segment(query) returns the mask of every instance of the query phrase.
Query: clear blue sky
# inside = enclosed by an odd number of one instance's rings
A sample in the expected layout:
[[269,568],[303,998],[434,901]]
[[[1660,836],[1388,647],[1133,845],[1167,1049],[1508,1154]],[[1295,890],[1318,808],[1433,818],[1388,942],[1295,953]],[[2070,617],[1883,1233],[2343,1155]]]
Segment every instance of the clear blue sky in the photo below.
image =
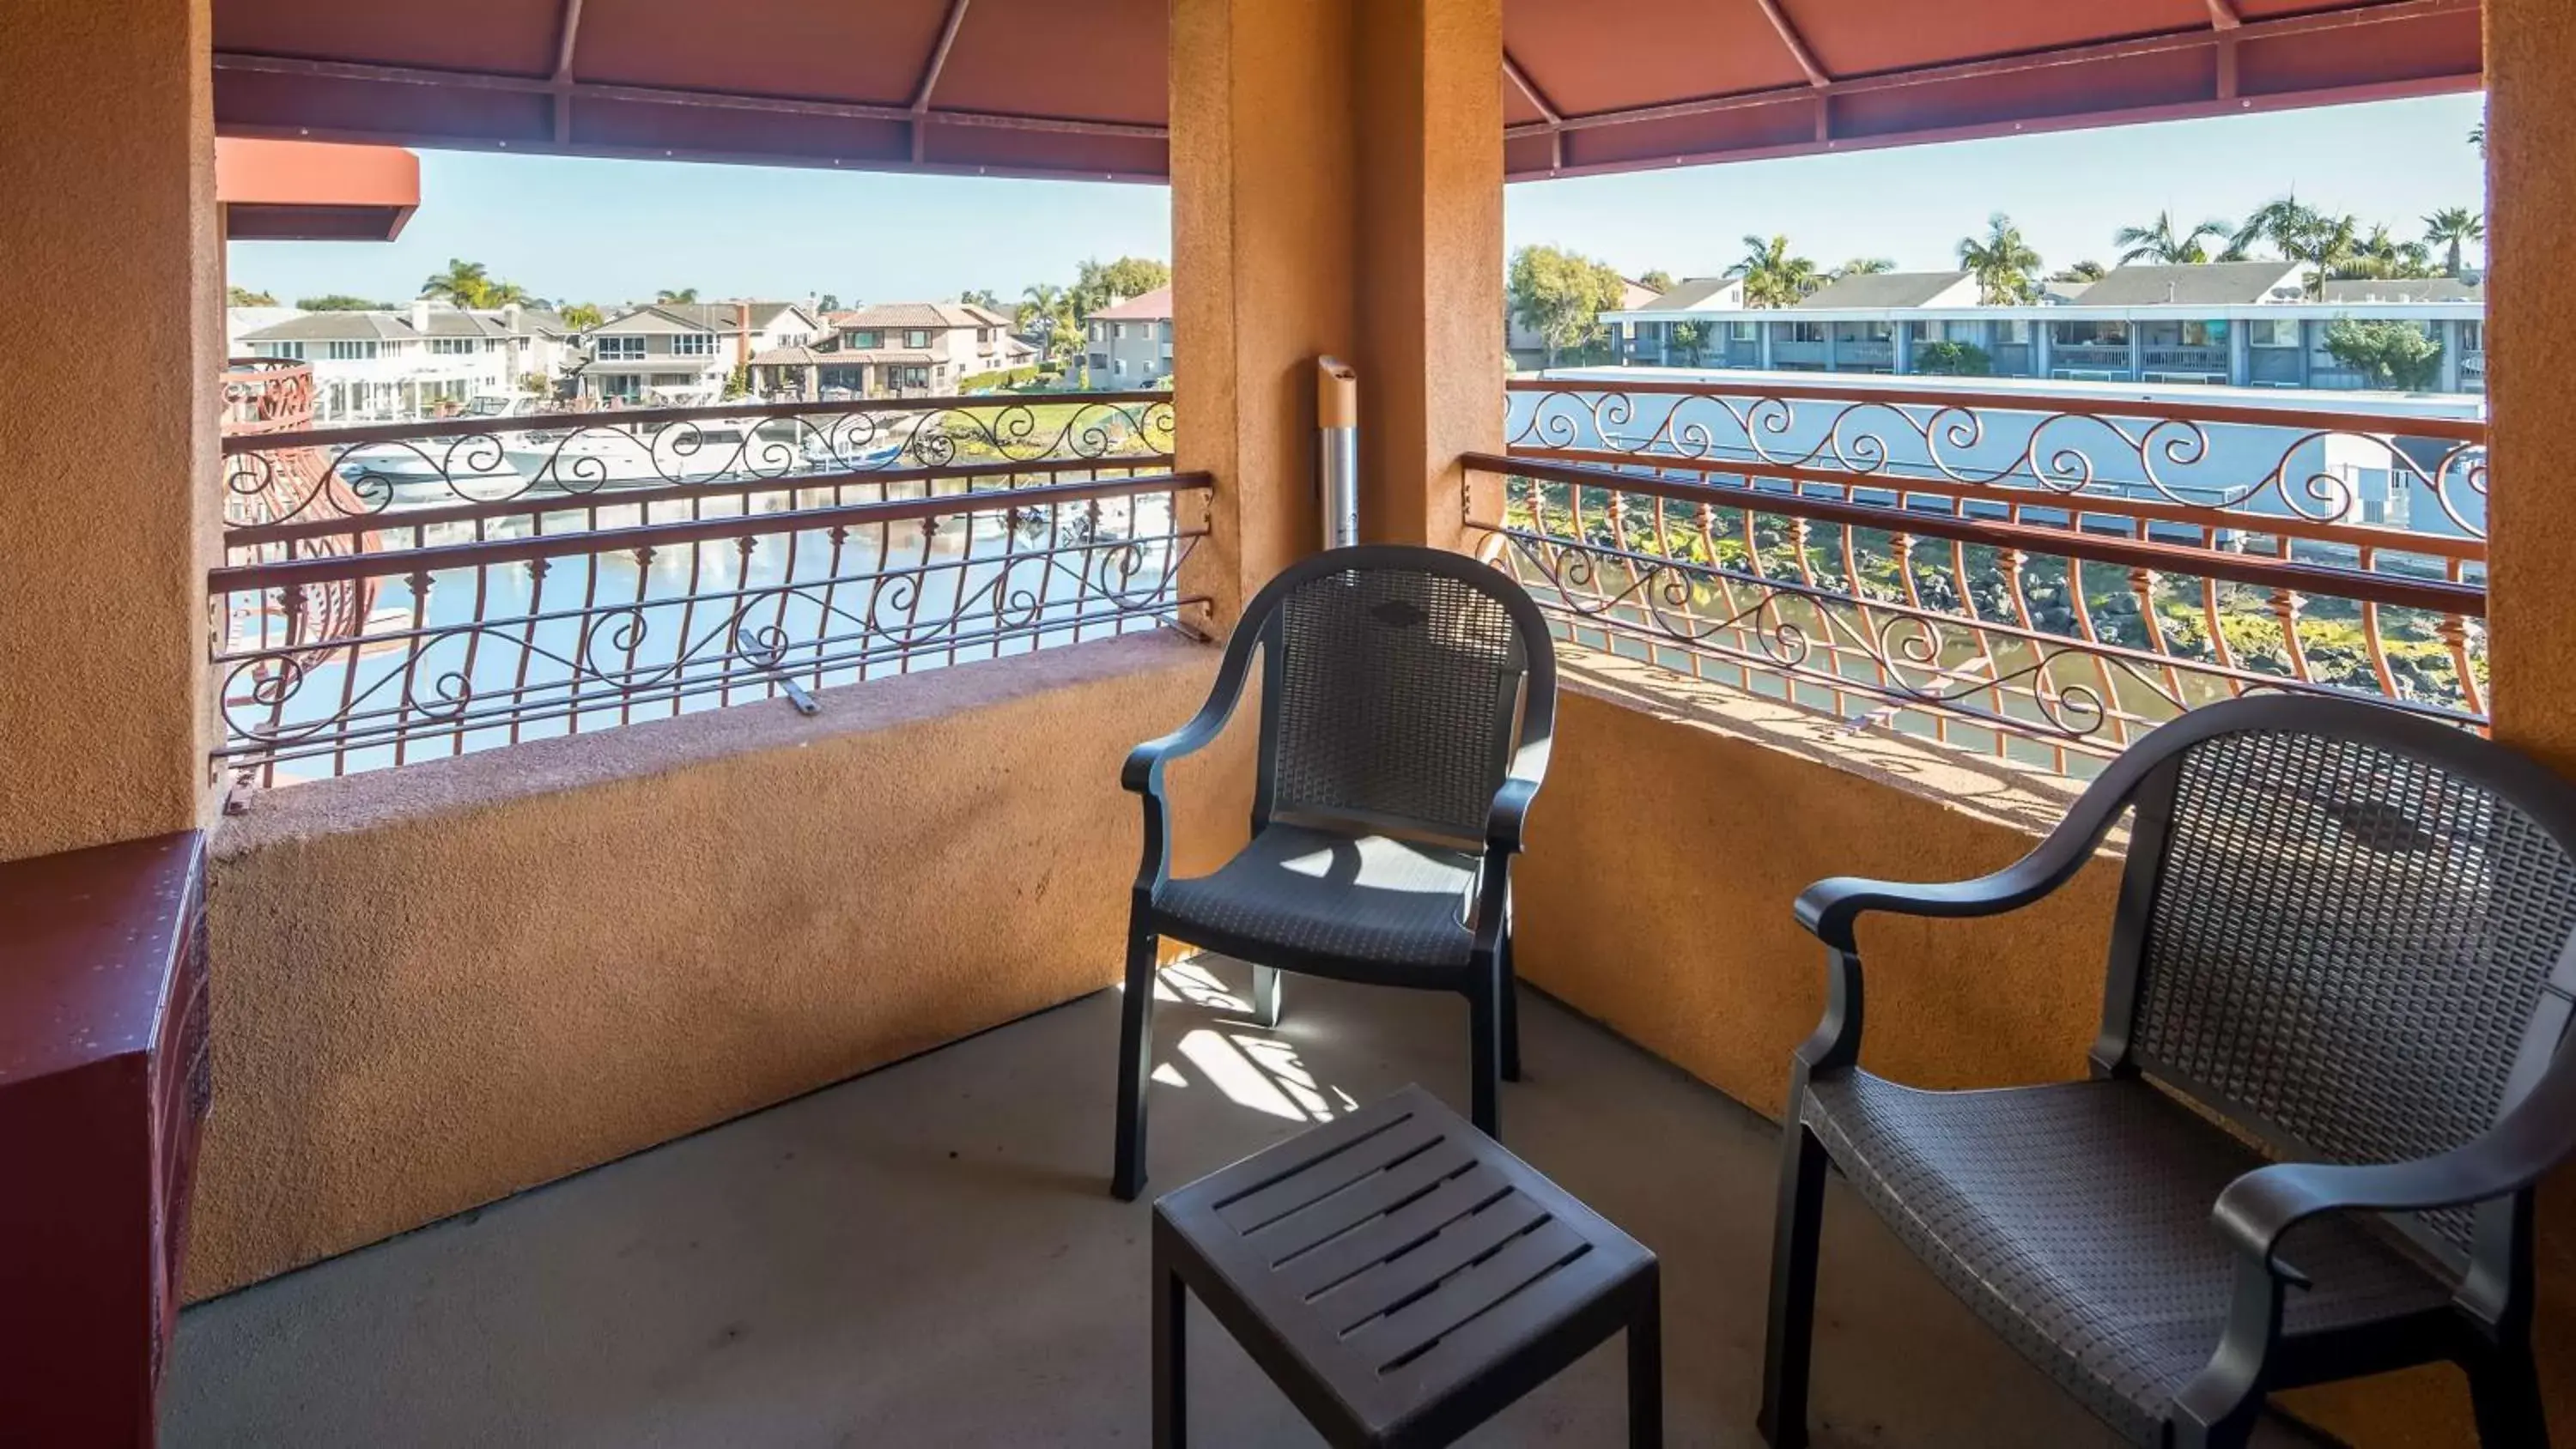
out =
[[[240,243],[231,248],[231,280],[284,299],[335,291],[388,299],[407,297],[451,256],[477,260],[541,297],[611,303],[693,285],[705,296],[838,294],[844,301],[940,298],[983,287],[1013,298],[1030,282],[1068,280],[1082,257],[1168,256],[1169,198],[1164,188],[422,151],[422,208],[396,243]],[[1958,240],[1996,210],[2009,211],[2052,268],[2086,258],[2112,262],[2111,231],[2170,206],[2182,226],[2212,216],[2232,219],[2292,187],[2312,203],[2415,235],[2423,215],[2445,205],[2484,206],[2481,160],[2464,136],[2482,114],[2479,96],[2453,97],[1513,185],[1506,194],[1508,243],[1552,242],[1597,256],[1630,273],[1715,274],[1740,254],[1743,234],[1785,232],[1799,251],[1827,267],[1856,256],[1890,256],[1907,269],[1948,266]]]

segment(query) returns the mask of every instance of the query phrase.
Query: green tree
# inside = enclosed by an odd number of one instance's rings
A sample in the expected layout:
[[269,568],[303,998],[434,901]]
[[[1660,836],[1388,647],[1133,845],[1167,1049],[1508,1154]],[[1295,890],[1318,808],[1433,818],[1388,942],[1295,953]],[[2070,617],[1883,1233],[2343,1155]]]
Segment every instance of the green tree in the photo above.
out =
[[842,310],[840,299],[835,293],[823,292],[816,299],[816,308],[819,312],[828,313]]
[[1669,344],[1673,353],[1685,359],[1686,365],[1697,366],[1702,362],[1710,337],[1711,324],[1699,322],[1669,324]]
[[2161,211],[2150,226],[2127,226],[2117,229],[2113,245],[2124,248],[2120,258],[2121,265],[2144,262],[2167,265],[2202,264],[2212,260],[2202,239],[2228,239],[2232,233],[2223,221],[2206,220],[2185,231],[2177,230],[2169,211]]
[[655,299],[657,304],[693,304],[699,301],[699,290],[694,287],[679,289],[662,289],[657,291]]
[[1659,296],[1672,290],[1677,283],[1670,273],[1659,269],[1647,272],[1637,279],[1639,285],[1652,290]]
[[1042,283],[1029,286],[1014,310],[1016,331],[1038,337],[1046,363],[1061,370],[1083,353],[1084,333],[1081,319],[1075,314],[1073,296],[1067,289]]
[[576,331],[586,331],[601,325],[605,319],[602,309],[591,303],[576,303],[561,307],[559,314],[566,326]]
[[2398,241],[2384,224],[2374,226],[2370,233],[2353,244],[2349,254],[2335,267],[2335,276],[2343,278],[2394,279],[2419,278],[2432,275],[2431,250],[2424,242]]
[[1853,258],[1835,269],[1828,275],[1834,280],[1855,276],[1886,274],[1895,271],[1897,264],[1890,258]]
[[728,374],[721,393],[722,400],[729,401],[747,396],[751,390],[750,370],[748,364],[737,364]]
[[1513,319],[1541,337],[1548,365],[1554,365],[1559,350],[1587,345],[1601,337],[1600,313],[1618,308],[1624,299],[1626,280],[1607,264],[1552,246],[1523,246],[1512,256],[1507,277],[1507,297]]
[[1928,342],[1916,348],[1913,355],[1914,371],[1928,375],[1967,376],[1989,376],[1992,371],[1992,358],[1983,348],[1971,343],[1949,340]]
[[1979,284],[1981,302],[1991,306],[2027,303],[2036,300],[2038,289],[2035,279],[2043,262],[2005,212],[1991,214],[1986,236],[1963,238],[1957,247],[1960,266],[1974,274]]
[[361,311],[392,310],[392,304],[344,294],[328,294],[298,299],[295,305],[302,310],[318,312],[331,311]]
[[2342,367],[2360,374],[2366,387],[2414,391],[2428,390],[2437,379],[2443,347],[2417,324],[2396,320],[2361,321],[2340,316],[2325,329],[2325,350]]
[[234,307],[273,307],[278,305],[275,295],[262,291],[254,291],[237,285],[228,287],[227,305]]
[[2272,245],[2285,259],[2296,260],[2293,250],[2295,240],[2314,227],[2319,218],[2315,209],[2301,202],[2292,192],[2256,208],[2231,234],[2230,251],[2242,255],[2248,254],[2254,245],[2266,243]]
[[962,304],[979,306],[998,312],[1002,307],[997,294],[987,289],[966,290],[960,294],[959,300]]
[[1072,293],[1077,319],[1083,319],[1121,299],[1132,298],[1170,284],[1170,266],[1164,261],[1123,256],[1111,263],[1087,260],[1079,264]]
[[491,300],[495,285],[484,264],[452,258],[444,270],[425,279],[418,295],[424,298],[447,301],[460,308],[479,309],[495,305]]
[[1743,239],[1747,254],[1727,270],[1726,275],[1743,279],[1747,307],[1778,308],[1789,307],[1819,289],[1827,280],[1810,258],[1790,255],[1788,238],[1779,234],[1766,239],[1749,233]]
[[2323,298],[2323,283],[2351,262],[2360,246],[2357,219],[2348,214],[2332,217],[2313,211],[2279,244],[2287,258],[2307,265],[2306,292],[2312,298]]
[[2086,283],[2098,281],[2108,275],[2108,269],[2101,263],[2090,260],[2083,260],[2050,274],[2048,280],[2058,282],[2079,282]]
[[2426,229],[2424,241],[2429,247],[2446,248],[2446,275],[2456,279],[2464,275],[2463,246],[2467,243],[2482,243],[2484,238],[2483,215],[2465,207],[2451,207],[2442,209],[2424,218]]

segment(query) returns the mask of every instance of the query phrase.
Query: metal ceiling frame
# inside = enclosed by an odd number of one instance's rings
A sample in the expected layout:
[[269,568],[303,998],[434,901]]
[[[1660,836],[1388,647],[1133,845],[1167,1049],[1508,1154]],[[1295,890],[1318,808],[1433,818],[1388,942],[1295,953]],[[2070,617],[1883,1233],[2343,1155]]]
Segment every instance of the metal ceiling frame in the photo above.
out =
[[[2478,11],[2481,0],[2391,0],[2350,8],[2248,20],[2233,0],[2207,0],[2209,25],[2094,44],[1876,73],[1838,76],[1826,69],[1781,0],[1754,0],[1803,78],[1799,84],[1569,115],[1507,50],[1502,59],[1503,78],[1540,117],[1504,127],[1506,141],[1541,135],[1550,137],[1549,166],[1519,175],[1573,175],[1977,137],[2455,91],[2476,79],[2453,76],[2244,97],[2237,86],[2237,52],[2248,43]],[[844,165],[844,157],[787,155],[743,157],[674,149],[588,145],[573,138],[573,108],[583,99],[900,123],[909,129],[911,162],[927,170],[1051,176],[1101,174],[1117,180],[1159,180],[1153,176],[1063,168],[927,164],[925,139],[934,124],[1168,142],[1168,125],[936,108],[933,99],[972,0],[948,0],[938,39],[909,98],[895,105],[582,80],[573,71],[584,0],[563,0],[553,70],[547,75],[427,68],[234,51],[215,52],[214,70],[545,96],[553,102],[552,135],[534,147],[585,154],[755,160],[773,164]],[[1837,136],[1833,127],[1835,99],[2183,51],[2211,51],[2217,82],[2210,98],[2131,109],[1868,135]],[[1567,166],[1566,139],[1570,134],[1791,103],[1813,106],[1813,140],[1777,146]],[[225,126],[226,134],[304,137],[511,149],[511,139],[366,135],[297,126]],[[875,157],[848,160],[858,167],[891,164]]]

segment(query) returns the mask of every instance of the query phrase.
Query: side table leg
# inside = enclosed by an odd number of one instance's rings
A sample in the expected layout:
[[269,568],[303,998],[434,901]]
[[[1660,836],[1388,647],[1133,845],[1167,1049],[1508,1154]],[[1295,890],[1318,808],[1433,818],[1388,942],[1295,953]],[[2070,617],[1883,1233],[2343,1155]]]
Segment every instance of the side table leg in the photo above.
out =
[[1187,1441],[1185,1323],[1188,1292],[1181,1277],[1170,1269],[1157,1252],[1154,1273],[1152,1393],[1153,1443],[1156,1449],[1183,1449]]
[[1664,1441],[1659,1272],[1650,1267],[1638,1312],[1626,1329],[1628,1354],[1630,1446],[1634,1449],[1660,1449]]

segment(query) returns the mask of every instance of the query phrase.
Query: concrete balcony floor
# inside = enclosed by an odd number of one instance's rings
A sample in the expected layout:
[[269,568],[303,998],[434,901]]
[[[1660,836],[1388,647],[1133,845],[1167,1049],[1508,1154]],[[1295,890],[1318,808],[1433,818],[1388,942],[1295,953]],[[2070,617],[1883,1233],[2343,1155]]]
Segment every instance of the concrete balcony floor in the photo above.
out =
[[[1116,1445],[1148,1441],[1147,1207],[1106,1196],[1117,997],[1107,992],[186,1312],[165,1389],[165,1442],[174,1446],[429,1445]],[[1776,1154],[1774,1129],[1755,1115],[1542,998],[1524,995],[1525,1083],[1505,1087],[1504,1134],[1521,1154],[1655,1249],[1664,1261],[1669,1442],[1753,1447]],[[1169,1190],[1343,1108],[1415,1080],[1463,1104],[1466,1013],[1457,998],[1288,978],[1285,1020],[1275,1033],[1242,1022],[1243,967],[1215,961],[1172,967],[1158,1021],[1150,1190]],[[1984,1329],[1853,1199],[1840,1191],[1829,1210],[1816,1390],[1819,1445],[2061,1449],[2112,1443],[2106,1431]],[[1315,1445],[1318,1439],[1203,1310],[1190,1323],[1194,1442],[1227,1446]],[[1476,1446],[1624,1443],[1623,1357],[1615,1340],[1472,1435]]]

